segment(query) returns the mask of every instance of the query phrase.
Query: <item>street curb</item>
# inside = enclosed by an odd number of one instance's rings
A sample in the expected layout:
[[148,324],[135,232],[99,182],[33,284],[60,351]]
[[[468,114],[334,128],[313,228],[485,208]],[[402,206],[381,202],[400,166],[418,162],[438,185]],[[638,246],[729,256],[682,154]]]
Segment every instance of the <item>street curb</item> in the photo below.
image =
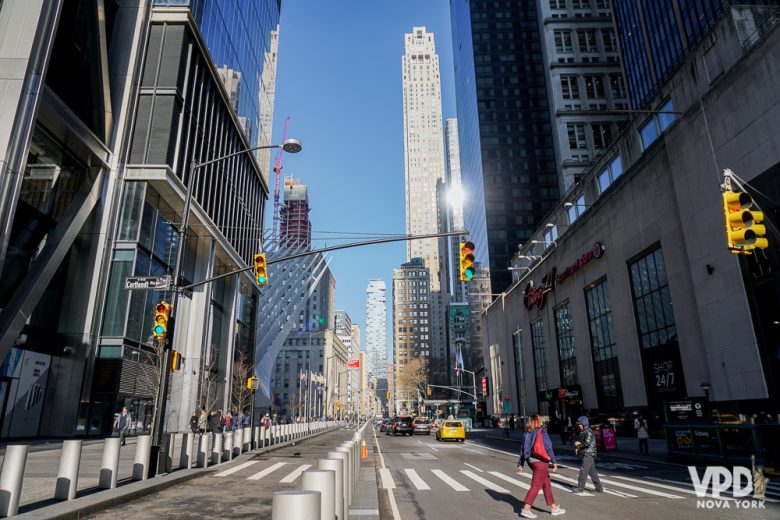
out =
[[[598,459],[605,461],[608,459],[617,459],[628,462],[645,462],[676,467],[687,467],[687,465],[664,460],[659,460],[655,458],[649,458],[645,457],[641,458],[637,457],[624,456],[620,454],[616,454],[612,452],[608,452],[598,451]],[[508,438],[501,436],[489,435],[485,435],[485,437],[506,442],[512,442],[518,444],[522,444],[521,440]],[[562,448],[558,448],[559,451],[565,451],[567,455],[575,455],[574,449]]]
[[223,469],[230,464],[249,460],[254,457],[286,447],[295,445],[327,433],[339,431],[344,428],[337,428],[316,433],[305,438],[292,440],[244,453],[227,462],[205,468],[193,468],[189,470],[179,470],[156,478],[125,484],[113,489],[94,492],[96,488],[90,488],[80,492],[88,494],[71,501],[64,501],[28,511],[15,517],[21,519],[48,520],[78,520],[83,519],[90,515],[153,493],[161,491],[173,486]]

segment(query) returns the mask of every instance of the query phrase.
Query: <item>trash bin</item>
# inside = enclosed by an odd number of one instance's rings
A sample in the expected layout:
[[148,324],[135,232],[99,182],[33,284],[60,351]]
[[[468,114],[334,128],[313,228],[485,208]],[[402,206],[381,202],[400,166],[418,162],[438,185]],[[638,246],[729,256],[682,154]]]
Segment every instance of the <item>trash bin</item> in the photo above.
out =
[[604,425],[601,429],[602,447],[600,448],[604,451],[617,451],[617,443],[615,431],[614,427],[610,425]]

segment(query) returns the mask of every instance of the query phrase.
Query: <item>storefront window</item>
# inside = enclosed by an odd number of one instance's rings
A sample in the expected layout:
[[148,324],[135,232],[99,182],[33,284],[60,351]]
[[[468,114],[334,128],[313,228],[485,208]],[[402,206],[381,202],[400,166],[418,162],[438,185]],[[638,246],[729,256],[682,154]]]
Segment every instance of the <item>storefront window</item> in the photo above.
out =
[[576,357],[573,332],[572,321],[569,304],[568,302],[555,309],[555,319],[560,365],[561,386],[566,387],[577,385],[576,364]]
[[614,329],[612,319],[607,280],[604,280],[596,284],[591,284],[586,291],[586,296],[594,371],[594,376],[599,408],[606,411],[621,411],[623,407],[618,364],[615,350]]
[[545,345],[544,324],[544,320],[538,320],[531,323],[532,343],[537,391],[540,392],[548,388],[547,377],[547,369]]

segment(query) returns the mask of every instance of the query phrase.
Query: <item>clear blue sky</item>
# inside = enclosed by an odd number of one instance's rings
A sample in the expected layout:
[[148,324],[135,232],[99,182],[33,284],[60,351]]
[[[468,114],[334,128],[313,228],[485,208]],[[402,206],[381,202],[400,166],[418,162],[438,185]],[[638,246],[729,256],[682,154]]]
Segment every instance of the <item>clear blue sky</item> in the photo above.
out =
[[[283,173],[298,177],[309,186],[311,217],[315,238],[324,237],[317,231],[332,231],[378,233],[405,233],[402,90],[401,63],[405,33],[411,32],[413,26],[424,26],[434,33],[441,66],[443,117],[455,117],[449,10],[449,0],[340,0],[336,3],[317,0],[283,0],[282,5],[276,90],[274,142],[280,140],[286,115],[291,117],[288,136],[302,140],[305,149],[298,155],[283,157]],[[337,285],[337,309],[345,309],[362,330],[361,343],[365,347],[365,292],[369,278],[384,278],[388,288],[388,351],[392,349],[391,281],[393,268],[405,261],[405,244],[397,243],[334,252],[331,266]],[[315,247],[323,247],[324,241],[315,241]],[[328,245],[343,241],[331,240]]]

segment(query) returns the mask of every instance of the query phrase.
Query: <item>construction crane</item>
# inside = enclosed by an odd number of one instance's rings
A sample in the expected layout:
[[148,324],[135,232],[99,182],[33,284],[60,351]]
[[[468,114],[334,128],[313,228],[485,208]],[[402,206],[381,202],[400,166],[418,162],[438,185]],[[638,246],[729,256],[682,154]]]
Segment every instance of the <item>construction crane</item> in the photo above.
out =
[[[274,243],[278,245],[280,238],[279,234],[280,220],[280,182],[282,166],[281,161],[284,151],[281,146],[275,158],[275,164],[273,170],[275,174],[274,204],[273,209],[273,223],[272,236]],[[289,124],[290,117],[288,116],[285,121],[282,138],[282,142],[285,142]]]

